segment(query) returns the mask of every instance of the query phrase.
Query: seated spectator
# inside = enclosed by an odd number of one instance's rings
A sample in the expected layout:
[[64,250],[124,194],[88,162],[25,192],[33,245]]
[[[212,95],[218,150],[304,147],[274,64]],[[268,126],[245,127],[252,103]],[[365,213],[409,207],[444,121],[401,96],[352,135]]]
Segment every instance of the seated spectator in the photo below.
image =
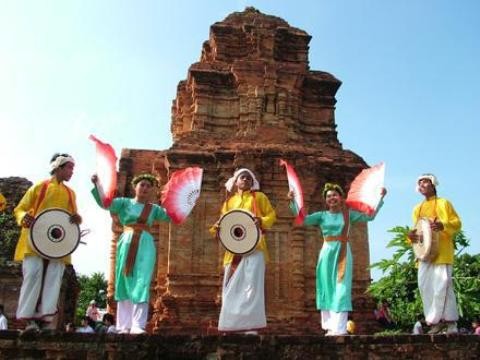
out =
[[375,312],[375,316],[377,321],[384,327],[387,329],[390,329],[394,327],[394,323],[390,314],[389,306],[388,302],[384,300],[380,303],[378,308]]
[[94,333],[94,330],[92,326],[92,321],[88,316],[84,316],[81,320],[81,326],[75,331],[78,333]]
[[75,332],[75,328],[73,324],[73,323],[70,322],[65,325],[65,332],[68,333],[73,333]]
[[85,314],[87,316],[95,322],[100,320],[100,314],[96,305],[96,301],[95,300],[91,300]]
[[107,328],[107,330],[106,332],[110,334],[111,333],[117,333],[117,331],[114,322],[114,318],[112,314],[106,313],[103,317],[103,321]]
[[480,320],[479,318],[475,318],[477,319],[473,320],[472,325],[473,330],[473,334],[478,335],[480,335]]

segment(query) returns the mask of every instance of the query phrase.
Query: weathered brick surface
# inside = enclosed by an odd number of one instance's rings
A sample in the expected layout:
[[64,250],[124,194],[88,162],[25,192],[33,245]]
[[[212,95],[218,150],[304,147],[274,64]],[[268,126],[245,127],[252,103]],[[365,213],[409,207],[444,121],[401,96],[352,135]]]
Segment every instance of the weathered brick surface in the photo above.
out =
[[243,359],[356,359],[394,359],[398,360],[407,359],[456,359],[461,360],[478,359],[480,355],[480,337],[475,335],[435,336],[424,335],[418,336],[405,335],[392,337],[354,336],[347,337],[291,336],[280,335],[258,336],[232,335],[228,336],[156,335],[144,335],[138,336],[126,335],[67,334],[55,333],[47,335],[33,334],[20,335],[16,332],[0,332],[0,359],[75,359],[79,360],[112,359]]
[[[178,333],[215,333],[220,303],[223,247],[209,235],[208,229],[218,218],[221,205],[225,198],[224,183],[238,166],[248,167],[256,173],[262,186],[277,211],[278,221],[266,234],[271,258],[266,275],[266,302],[269,333],[312,334],[320,332],[319,315],[314,306],[315,268],[322,242],[316,229],[295,227],[286,200],[288,186],[284,169],[279,166],[279,159],[283,158],[295,166],[303,184],[306,204],[310,212],[324,208],[322,189],[325,182],[334,181],[347,188],[355,176],[367,166],[361,157],[343,148],[337,137],[334,115],[336,91],[342,83],[329,73],[310,70],[308,60],[308,44],[311,37],[304,31],[290,26],[282,19],[247,8],[211,26],[209,40],[203,44],[201,59],[189,68],[187,79],[179,83],[176,98],[172,104],[172,135],[175,142],[170,149],[159,151],[126,149],[121,153],[119,194],[132,195],[128,184],[133,176],[142,171],[155,171],[166,182],[173,171],[190,166],[200,166],[205,170],[201,196],[191,216],[181,226],[161,224],[156,235],[158,253],[156,278],[152,284],[152,318],[149,326],[157,332],[170,331]],[[354,254],[354,316],[360,332],[369,332],[374,304],[364,293],[370,281],[367,227],[360,224],[352,229],[352,247]],[[113,278],[110,278],[109,295],[113,293]],[[115,239],[120,230],[114,223]],[[112,243],[112,260],[115,251]]]

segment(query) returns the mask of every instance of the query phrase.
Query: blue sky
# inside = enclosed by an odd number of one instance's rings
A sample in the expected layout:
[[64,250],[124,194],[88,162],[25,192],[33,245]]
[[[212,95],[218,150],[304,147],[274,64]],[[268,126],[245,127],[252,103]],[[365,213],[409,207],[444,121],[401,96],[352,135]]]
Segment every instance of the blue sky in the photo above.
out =
[[102,1],[98,0],[68,1],[28,1],[0,0],[0,177],[23,176],[35,182],[47,177],[49,157],[56,151],[69,152],[77,159],[76,173],[70,184],[76,190],[87,227],[93,230],[87,241],[74,255],[74,265],[81,274],[107,270],[109,241],[109,215],[96,208],[88,193],[95,160],[94,147],[86,137],[92,133],[112,144],[119,152],[123,148],[166,149],[171,145],[170,110],[178,82],[186,78],[188,67],[199,59],[203,41],[208,39],[210,25],[225,18],[229,13],[253,6],[265,13],[282,17],[291,25],[307,31],[312,37],[309,56],[311,69],[330,72],[343,82],[337,94],[336,120],[339,139],[345,148],[354,151],[371,164],[386,161],[386,185],[389,191],[382,211],[374,222],[369,225],[372,262],[388,255],[385,245],[391,237],[386,231],[394,226],[410,224],[411,209],[421,198],[414,190],[416,176],[424,172],[433,172],[440,179],[439,194],[451,200],[464,223],[464,229],[472,243],[469,253],[480,253],[479,237],[480,226],[475,205],[479,198],[480,173],[477,166],[480,98],[480,1],[417,0],[255,1]]

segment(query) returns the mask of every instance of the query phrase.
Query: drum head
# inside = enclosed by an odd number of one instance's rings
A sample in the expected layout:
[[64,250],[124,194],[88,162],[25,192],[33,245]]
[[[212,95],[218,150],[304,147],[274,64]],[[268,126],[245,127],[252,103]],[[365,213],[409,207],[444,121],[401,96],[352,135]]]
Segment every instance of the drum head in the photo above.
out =
[[57,259],[62,258],[70,254],[76,249],[80,242],[80,229],[78,225],[70,223],[70,214],[64,210],[60,209],[48,209],[38,214],[30,229],[30,236],[29,238],[31,247],[42,257],[49,259]]
[[246,211],[236,209],[238,210],[232,210],[223,215],[219,222],[218,236],[224,247],[229,251],[236,254],[245,254],[255,249],[256,246],[260,238],[260,230],[256,225],[254,216],[250,213]]
[[438,235],[431,230],[430,223],[429,219],[425,218],[420,218],[415,226],[416,232],[419,237],[418,241],[413,243],[413,248],[415,255],[418,260],[425,261],[431,261],[436,255],[436,251],[434,243]]

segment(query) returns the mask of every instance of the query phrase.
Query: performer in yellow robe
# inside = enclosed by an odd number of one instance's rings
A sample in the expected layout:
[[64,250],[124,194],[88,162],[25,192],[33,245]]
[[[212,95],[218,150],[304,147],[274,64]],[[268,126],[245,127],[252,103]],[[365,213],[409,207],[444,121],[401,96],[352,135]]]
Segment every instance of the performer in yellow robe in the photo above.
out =
[[[451,203],[446,199],[437,197],[436,187],[439,183],[433,174],[423,174],[417,180],[417,190],[425,197],[424,201],[414,207],[412,218],[415,225],[420,218],[428,218],[431,222],[431,230],[438,233],[439,241],[438,255],[431,262],[419,261],[418,276],[418,284],[423,304],[425,319],[428,325],[432,326],[430,333],[435,334],[444,330],[448,333],[458,333],[457,327],[458,313],[455,296],[453,289],[452,268],[454,257],[454,239],[456,234],[461,228],[461,221]],[[408,236],[413,243],[418,240],[416,232],[414,229]]]
[[20,237],[17,244],[14,257],[14,261],[22,261],[23,279],[16,315],[18,319],[23,319],[28,321],[27,329],[38,329],[39,324],[48,327],[57,311],[58,298],[65,265],[71,263],[70,255],[58,260],[46,260],[38,256],[28,243],[29,229],[38,214],[45,209],[58,208],[68,211],[71,215],[70,222],[81,224],[81,218],[77,213],[76,196],[72,190],[63,183],[69,181],[73,174],[74,164],[74,159],[67,154],[54,154],[50,164],[52,177],[48,180],[42,181],[30,187],[14,210],[14,214],[18,224],[22,227]]
[[[265,236],[263,233],[254,252],[247,255],[235,255],[230,252],[226,251],[224,257],[224,276],[222,292],[222,304],[218,327],[219,331],[254,331],[266,327],[264,292],[265,264],[268,260],[268,251]],[[230,193],[235,185],[237,191],[224,202],[221,212],[222,215],[233,209],[242,209],[251,212],[256,218],[257,225],[263,230],[271,228],[276,220],[276,214],[270,202],[265,194],[259,191],[260,186],[254,174],[249,170],[244,168],[236,171],[233,176],[225,184],[226,190]],[[217,225],[211,228],[211,233],[216,233]]]

